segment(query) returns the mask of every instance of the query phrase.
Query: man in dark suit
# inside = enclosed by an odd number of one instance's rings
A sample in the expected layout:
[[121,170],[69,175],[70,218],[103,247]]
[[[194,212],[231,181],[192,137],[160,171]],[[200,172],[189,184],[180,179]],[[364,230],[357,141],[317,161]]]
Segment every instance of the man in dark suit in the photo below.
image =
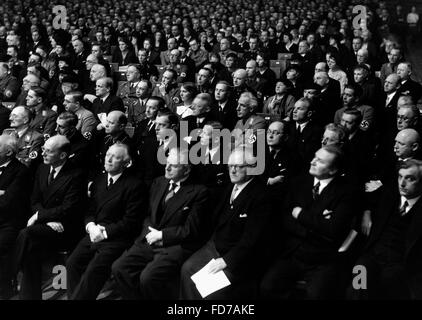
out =
[[204,243],[201,232],[207,213],[206,204],[208,195],[207,190],[204,186],[193,183],[190,176],[191,168],[188,157],[188,153],[175,148],[170,151],[167,161],[165,176],[155,179],[150,191],[149,208],[148,215],[144,222],[143,230],[133,246],[118,259],[112,266],[113,274],[119,291],[124,299],[177,299],[177,293],[174,289],[174,279],[178,279],[181,266],[186,259]]
[[211,111],[212,98],[210,94],[206,93],[199,93],[194,99],[191,107],[192,111],[192,115],[186,117],[182,122],[185,121],[188,123],[188,130],[190,134],[193,129],[202,129],[208,121],[214,120],[214,116]]
[[111,111],[115,110],[124,112],[125,111],[123,102],[121,98],[111,94],[111,91],[113,87],[113,80],[110,78],[101,78],[96,81],[96,98],[93,102],[92,111],[96,117],[97,116],[101,123],[96,129],[101,129],[105,128],[107,114]]
[[321,92],[319,96],[319,110],[316,110],[314,117],[315,122],[322,126],[332,122],[334,118],[335,112],[342,107],[342,104],[340,96],[340,86],[337,87],[338,83],[336,80],[329,78],[328,73],[324,72],[316,72],[314,76],[314,82],[320,86],[321,86]]
[[394,135],[396,131],[397,107],[398,100],[400,96],[400,77],[396,74],[390,74],[386,79],[384,83],[384,94],[380,97],[377,98],[385,103],[381,103],[378,112],[378,124],[380,131]]
[[261,284],[261,295],[266,298],[285,298],[289,296],[297,280],[306,278],[306,298],[311,299],[323,299],[337,296],[336,287],[338,283],[339,263],[339,248],[351,230],[353,218],[356,213],[356,199],[354,191],[341,176],[342,165],[344,154],[337,146],[325,146],[317,151],[309,169],[309,174],[299,178],[293,184],[282,211],[283,227],[282,232],[284,236],[279,242],[282,246],[277,259],[270,268],[264,277]]
[[13,293],[11,279],[12,277],[10,267],[10,255],[19,231],[23,226],[29,210],[29,206],[30,190],[31,186],[28,182],[30,178],[28,169],[15,158],[18,148],[18,142],[15,137],[7,135],[1,135],[0,138],[0,299],[8,299]]
[[76,127],[78,123],[78,119],[75,113],[66,111],[60,114],[57,119],[56,124],[56,130],[57,134],[65,136],[70,142],[71,148],[69,156],[69,160],[74,166],[88,171],[88,167],[90,163],[90,149],[91,145],[90,141],[85,138],[80,131],[78,131]]
[[95,167],[91,168],[93,173],[103,172],[104,168],[104,163],[107,151],[111,146],[117,142],[123,143],[128,146],[131,158],[132,166],[136,165],[138,161],[135,152],[132,140],[126,132],[125,129],[127,122],[127,117],[123,112],[119,111],[112,111],[108,113],[106,119],[105,132],[105,136],[98,140],[96,148],[95,157]]
[[57,250],[72,249],[83,233],[82,217],[81,213],[84,206],[84,199],[86,192],[84,188],[84,181],[81,170],[73,167],[68,160],[70,152],[70,144],[66,137],[60,135],[56,135],[47,140],[44,145],[43,154],[44,163],[38,169],[31,198],[32,214],[27,223],[27,227],[20,232],[17,239],[13,262],[15,271],[22,267],[23,275],[19,297],[24,300],[41,299],[41,266],[45,253]]
[[229,83],[225,81],[219,81],[216,86],[214,92],[214,96],[216,103],[214,104],[213,113],[215,114],[216,120],[220,122],[223,126],[223,128],[227,128],[229,131],[233,130],[238,120],[236,108],[238,107],[235,100],[231,99],[231,87]]
[[266,141],[268,146],[265,158],[266,163],[263,178],[267,186],[274,207],[281,203],[285,195],[291,179],[298,174],[299,167],[297,161],[298,156],[295,150],[292,150],[288,143],[288,130],[287,123],[280,121],[274,121],[268,127],[266,135]]
[[363,191],[364,184],[368,181],[371,168],[371,162],[374,149],[373,142],[370,136],[360,128],[360,124],[363,118],[363,117],[360,111],[356,109],[346,109],[341,116],[341,126],[344,128],[347,135],[343,148],[346,155],[345,171],[346,175],[351,181],[356,182],[359,187]]
[[125,250],[130,247],[139,231],[147,210],[147,191],[144,185],[136,178],[130,175],[127,169],[131,165],[131,160],[128,147],[120,143],[116,143],[110,147],[106,154],[105,165],[105,173],[99,175],[92,185],[88,211],[85,218],[85,229],[87,234],[79,243],[67,261],[66,266],[67,271],[68,297],[73,300],[95,300],[111,273],[111,265]]
[[366,104],[376,109],[383,106],[381,99],[379,98],[382,93],[382,88],[380,79],[375,77],[371,76],[369,67],[365,64],[359,64],[353,68],[353,79],[355,83],[361,87],[363,92],[360,101],[362,104]]
[[230,182],[227,167],[227,160],[230,153],[229,146],[230,141],[227,137],[231,134],[227,132],[229,135],[224,135],[222,124],[216,121],[209,121],[204,126],[199,135],[200,141],[192,147],[192,149],[201,161],[193,169],[196,181],[198,181],[209,189],[212,200],[217,200],[223,190],[227,185]]
[[85,62],[87,57],[89,53],[86,49],[85,51],[85,46],[83,42],[81,40],[77,39],[72,42],[75,54],[73,58],[72,65],[73,69],[77,74],[81,75],[83,71],[85,68]]
[[396,181],[391,187],[386,188],[374,212],[375,216],[371,233],[362,255],[354,265],[365,266],[367,283],[364,291],[357,288],[349,288],[350,298],[361,299],[422,299],[422,245],[421,224],[422,202],[421,198],[422,192],[422,162],[413,159],[402,162],[398,171],[398,184]]
[[181,271],[181,299],[200,299],[201,297],[191,278],[191,276],[208,264],[208,272],[213,273],[223,271],[230,281],[230,285],[205,297],[209,299],[229,299],[238,298],[244,295],[254,295],[250,290],[244,290],[244,285],[248,283],[250,279],[256,276],[261,255],[261,249],[264,244],[265,232],[268,227],[269,217],[271,212],[269,203],[266,196],[265,187],[259,178],[255,177],[258,159],[254,157],[251,149],[235,149],[230,156],[228,162],[230,178],[233,185],[228,186],[221,197],[221,201],[217,204],[210,224],[214,229],[210,240],[199,250],[192,255],[184,264]]
[[401,94],[407,94],[411,96],[415,104],[416,104],[422,96],[422,85],[419,83],[411,79],[412,67],[410,62],[403,62],[398,65],[397,70],[397,75],[400,77],[401,85],[399,90]]
[[296,102],[292,114],[293,122],[289,123],[288,133],[290,146],[299,154],[298,165],[301,170],[307,170],[307,166],[320,146],[321,137],[322,133],[322,129],[311,120],[314,112],[312,103],[309,99],[303,98]]
[[[164,175],[165,171],[165,159],[170,148],[177,146],[177,136],[170,134],[179,131],[179,120],[178,115],[167,109],[161,109],[157,114],[154,123],[155,137],[150,136],[142,141],[141,145],[137,144],[137,148],[140,159],[139,163],[141,175],[148,186],[150,186],[153,180],[158,177]],[[159,155],[163,155],[164,157],[160,159]],[[162,102],[159,103],[163,105]]]

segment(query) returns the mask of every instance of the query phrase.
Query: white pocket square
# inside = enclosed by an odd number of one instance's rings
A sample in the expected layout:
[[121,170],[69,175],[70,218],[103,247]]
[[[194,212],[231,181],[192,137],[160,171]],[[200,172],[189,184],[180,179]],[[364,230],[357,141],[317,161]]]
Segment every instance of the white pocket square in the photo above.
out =
[[245,212],[244,214],[240,214],[239,217],[240,218],[246,218],[247,216],[247,215]]
[[185,207],[181,210],[185,211],[183,210],[189,210],[191,208],[187,206],[188,207]]

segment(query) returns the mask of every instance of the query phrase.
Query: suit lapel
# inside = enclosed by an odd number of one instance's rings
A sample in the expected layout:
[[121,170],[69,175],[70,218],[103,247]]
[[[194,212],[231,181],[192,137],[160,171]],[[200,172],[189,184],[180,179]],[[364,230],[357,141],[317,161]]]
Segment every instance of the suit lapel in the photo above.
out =
[[412,223],[411,224],[409,228],[408,233],[406,244],[406,256],[412,248],[420,237],[421,237],[422,231],[422,196],[415,204],[407,214],[413,215]]
[[107,179],[108,175],[104,174],[101,178],[98,186],[97,189],[99,196],[98,204],[97,209],[97,213],[100,212],[103,207],[110,201],[117,196],[121,194],[121,190],[120,186],[122,185],[123,181],[125,178],[125,174],[124,172],[117,181],[113,184],[109,190],[107,188]]
[[185,186],[181,186],[179,190],[178,191],[168,203],[162,218],[160,222],[160,226],[164,226],[169,219],[171,219],[172,215],[177,211],[190,199],[189,196],[193,189],[193,186],[190,184]]
[[43,182],[45,185],[45,201],[48,201],[49,198],[53,197],[56,192],[61,189],[62,186],[65,185],[65,181],[70,178],[66,173],[68,169],[68,162],[66,162],[55,178],[52,181],[49,186],[48,183],[48,177],[50,173],[50,166],[46,166],[45,169],[45,173],[43,177]]
[[[253,179],[253,181],[250,181],[248,185],[240,192],[233,202],[233,209],[230,214],[226,214],[225,216],[221,218],[219,225],[219,226],[222,225],[228,220],[236,214],[237,214],[240,208],[243,204],[247,203],[250,198],[250,194],[252,189],[253,189],[257,179]],[[225,199],[225,201],[229,201],[233,188],[231,188],[229,192],[229,196]]]
[[157,187],[157,190],[154,190],[152,194],[154,198],[153,198],[151,206],[151,220],[153,225],[156,225],[157,221],[157,212],[164,194],[168,188],[169,184],[168,180],[166,179],[162,179],[160,183]]

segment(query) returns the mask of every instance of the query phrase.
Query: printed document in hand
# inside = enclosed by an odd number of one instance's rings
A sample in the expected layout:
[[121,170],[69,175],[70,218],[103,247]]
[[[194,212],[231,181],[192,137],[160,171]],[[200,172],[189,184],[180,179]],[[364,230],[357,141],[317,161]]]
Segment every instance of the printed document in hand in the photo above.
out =
[[213,258],[211,261],[195,274],[191,276],[192,281],[194,282],[199,292],[203,298],[207,297],[210,294],[230,285],[231,284],[229,280],[225,274],[223,270],[213,274],[209,273],[208,269],[211,262],[216,261]]

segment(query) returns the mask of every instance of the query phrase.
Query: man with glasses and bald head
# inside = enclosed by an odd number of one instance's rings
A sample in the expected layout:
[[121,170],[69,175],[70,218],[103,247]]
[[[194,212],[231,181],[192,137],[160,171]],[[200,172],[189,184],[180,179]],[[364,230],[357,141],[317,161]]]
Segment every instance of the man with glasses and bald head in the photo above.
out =
[[268,227],[270,211],[270,205],[266,193],[265,186],[259,178],[255,176],[257,160],[250,148],[243,147],[234,150],[231,154],[228,161],[228,167],[231,183],[225,190],[215,208],[209,225],[212,235],[207,243],[184,263],[181,273],[181,299],[201,299],[201,296],[192,280],[191,276],[208,264],[208,272],[213,273],[223,271],[231,283],[229,286],[210,294],[206,299],[232,299],[251,294],[250,290],[244,290],[243,284],[248,283],[248,279],[253,278],[262,254],[262,249],[264,245],[265,232]]

